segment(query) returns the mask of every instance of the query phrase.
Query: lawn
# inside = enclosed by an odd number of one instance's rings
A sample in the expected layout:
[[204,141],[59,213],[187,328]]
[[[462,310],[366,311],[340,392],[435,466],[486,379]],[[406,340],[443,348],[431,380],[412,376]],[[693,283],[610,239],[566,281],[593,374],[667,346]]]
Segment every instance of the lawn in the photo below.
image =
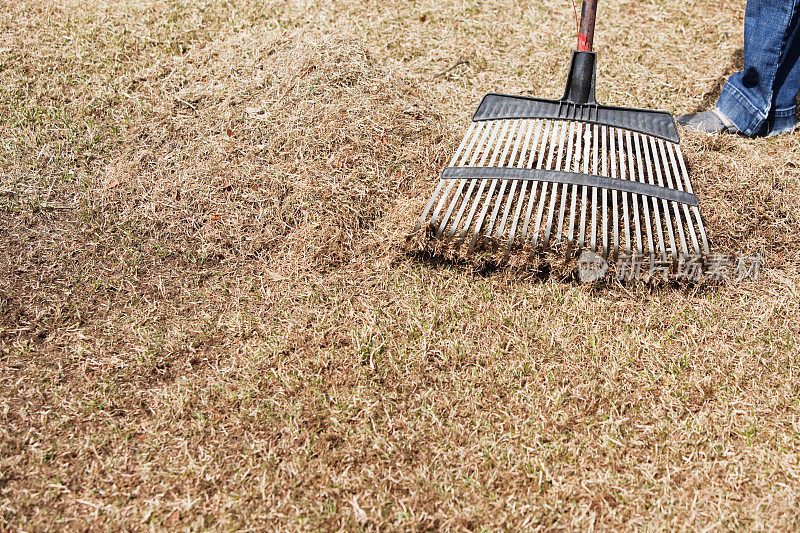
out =
[[[800,520],[800,135],[753,140],[682,133],[682,146],[714,250],[764,259],[759,279],[707,284],[582,283],[538,270],[496,268],[409,250],[406,238],[486,91],[559,98],[576,31],[571,2],[342,0],[202,0],[86,1],[0,0],[0,530],[278,530],[799,529]],[[744,1],[600,2],[595,46],[599,53],[598,99],[604,103],[684,113],[713,105],[725,77],[741,67]]]

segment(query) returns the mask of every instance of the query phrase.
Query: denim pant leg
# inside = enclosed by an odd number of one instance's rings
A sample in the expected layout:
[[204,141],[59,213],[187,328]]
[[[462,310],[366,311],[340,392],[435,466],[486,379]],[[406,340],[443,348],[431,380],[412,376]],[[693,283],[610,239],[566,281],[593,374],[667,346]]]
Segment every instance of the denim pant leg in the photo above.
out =
[[779,66],[776,76],[774,94],[774,120],[769,129],[769,134],[776,134],[789,132],[794,128],[796,120],[797,95],[800,90],[800,6],[796,6],[794,16],[790,26],[789,33],[786,43],[784,55]]
[[800,89],[800,67],[797,60],[800,55],[800,0],[748,0],[745,13],[744,58],[744,69],[730,77],[723,88],[717,106],[746,135],[759,135],[779,133],[791,130],[795,122],[795,97]]

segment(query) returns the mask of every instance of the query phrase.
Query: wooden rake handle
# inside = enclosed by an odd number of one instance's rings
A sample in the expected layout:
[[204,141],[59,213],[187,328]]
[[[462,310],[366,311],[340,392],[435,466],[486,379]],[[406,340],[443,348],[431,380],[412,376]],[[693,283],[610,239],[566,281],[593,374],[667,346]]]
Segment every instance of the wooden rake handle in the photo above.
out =
[[582,5],[580,25],[579,30],[577,51],[592,51],[593,40],[597,9],[597,0],[583,0]]

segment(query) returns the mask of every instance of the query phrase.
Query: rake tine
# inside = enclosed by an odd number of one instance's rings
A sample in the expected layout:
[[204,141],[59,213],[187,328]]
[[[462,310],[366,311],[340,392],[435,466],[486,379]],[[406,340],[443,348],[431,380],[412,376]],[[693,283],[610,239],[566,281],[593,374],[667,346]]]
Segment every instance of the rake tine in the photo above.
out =
[[[689,253],[682,219],[680,209],[677,202],[671,201],[678,231],[682,252],[684,257],[688,257]],[[675,189],[668,160],[665,150],[665,144],[663,140],[659,139],[659,145],[664,171],[665,178],[669,187]]]
[[[459,185],[439,226],[436,236],[437,239],[441,237],[451,218],[452,213],[459,200],[462,198],[461,193],[465,185],[468,180],[464,179],[458,179]],[[472,156],[469,162],[469,166],[474,166],[477,159],[480,154],[484,149],[486,145],[487,137],[493,128],[487,126],[484,130],[478,143],[471,152]],[[464,161],[467,158],[465,153]]]
[[[456,246],[460,246],[464,240],[470,228],[475,214],[481,202],[484,190],[488,182],[491,181],[491,185],[488,194],[488,198],[490,198],[494,190],[496,184],[496,180],[490,180],[482,179],[479,191],[475,197],[470,211],[461,233],[457,239]],[[502,128],[496,140],[490,161],[487,166],[491,167],[494,166],[498,155],[504,143],[506,134],[508,132],[510,121],[502,121]]]
[[[553,182],[550,186],[550,203],[548,204],[547,219],[544,230],[542,242],[542,246],[546,247],[550,242],[550,230],[553,224],[553,216],[555,212],[555,205],[558,194],[558,184]],[[563,122],[558,124],[561,135],[558,142],[558,151],[556,156],[555,167],[550,167],[550,159],[548,159],[548,169],[561,170],[561,163],[564,152],[564,144],[567,131],[567,123]],[[556,136],[554,131],[552,142],[555,143]],[[555,148],[555,144],[551,148]]]
[[[625,248],[626,254],[632,254],[632,239],[630,229],[630,221],[628,199],[628,194],[623,192],[621,195],[623,203],[623,216],[625,239]],[[624,146],[622,131],[621,129],[617,129],[617,145],[619,160],[620,179],[628,179],[626,173],[627,166],[625,165],[626,154]]]
[[[537,126],[536,133],[532,144],[527,168],[532,168],[537,154],[539,154],[537,168],[541,168],[544,152],[544,146],[546,142],[546,131],[543,138],[541,149],[539,149],[539,141],[541,130],[541,121]],[[524,222],[520,237],[523,247],[527,237],[527,233],[529,226],[532,211],[537,195],[539,183],[534,181],[531,188]]]
[[[452,238],[458,229],[459,223],[466,209],[469,205],[473,190],[479,181],[481,182],[481,193],[486,180],[478,179],[472,179],[468,190],[464,196],[461,206],[453,222],[453,224],[448,234],[448,239]],[[484,166],[486,161],[491,151],[491,147],[494,145],[497,134],[500,128],[500,124],[496,123],[490,128],[491,132],[480,161],[476,166]]]
[[[516,209],[512,218],[509,232],[509,236],[505,247],[504,256],[504,260],[508,258],[517,228],[519,217],[522,207],[524,198],[527,190],[528,182],[522,182],[519,189],[516,205]],[[526,163],[526,155],[529,149],[531,137],[533,130],[533,123],[529,121],[529,126],[526,133],[525,139],[522,144],[516,166],[520,168],[524,167]],[[513,198],[514,193],[513,188],[509,198],[509,202]]]
[[702,246],[705,255],[709,255],[710,251],[704,226],[700,212],[698,206],[691,206],[691,211],[694,215],[696,219],[698,224],[698,228],[701,235]]
[[[701,233],[702,244],[705,254],[708,255],[710,250],[704,226],[704,223],[698,206],[692,206],[692,211],[696,218],[700,235]],[[687,192],[694,194],[688,172],[685,165],[683,155],[680,146],[676,144],[675,149],[677,153]]]
[[[639,215],[639,195],[634,193],[631,196],[631,203],[633,206],[633,233],[636,237],[636,252],[644,255],[644,248],[642,240],[642,233],[641,218]],[[636,181],[636,158],[631,141],[631,131],[625,131],[625,142],[628,158],[628,179],[631,181]]]
[[[608,190],[603,187],[602,216],[602,228],[603,254],[607,259],[610,254],[608,239]],[[608,135],[608,128],[603,124],[602,129],[602,175],[607,177],[609,176],[608,165],[608,147],[607,143]]]
[[[575,228],[575,224],[579,222],[581,226],[579,232],[578,247],[583,246],[583,236],[586,231],[586,186],[582,186],[583,196],[581,202],[581,217],[578,221],[578,210],[577,204],[578,198],[578,186],[573,184],[572,187],[572,209],[570,210],[569,229],[567,232],[567,242],[574,243]],[[581,128],[581,137],[578,141],[578,159],[576,163],[575,171],[580,173],[581,161],[583,164],[583,173],[587,174],[589,166],[589,144],[591,141],[590,128],[587,124],[586,128]],[[581,141],[583,141],[583,147],[581,150]]]
[[[460,157],[453,159],[451,166],[466,164],[471,153],[473,153],[475,147],[482,135],[485,134],[485,130],[488,126],[488,124],[481,124],[476,127],[468,145],[466,147]],[[449,188],[441,199],[431,217],[431,221],[437,220],[440,213],[446,201],[450,196],[450,191],[456,184],[456,182],[462,180],[449,180]]]
[[[555,149],[555,143],[551,141],[556,137],[556,130],[560,125],[552,121],[548,121],[545,127],[542,137],[542,145],[539,154],[539,161],[536,166],[542,169],[542,161],[549,142],[550,148],[549,154],[547,157],[547,163],[545,168],[550,169],[550,163],[553,159],[553,152]],[[547,190],[548,182],[542,183],[542,191],[539,197],[539,206],[536,210],[536,225],[533,230],[533,241],[531,244],[531,255],[539,241],[539,230],[542,224],[542,215],[544,211],[544,202],[547,195]],[[553,129],[550,129],[551,125]]]
[[[591,224],[590,245],[590,249],[593,253],[597,253],[597,220],[598,200],[597,187],[592,187],[591,214]],[[598,153],[599,139],[598,135],[599,131],[598,124],[593,127],[594,131],[592,147],[593,151],[592,160],[592,171],[596,176],[598,173]]]
[[[529,142],[533,128],[529,129],[524,143],[524,147],[519,159],[518,167],[531,166],[535,152],[535,148],[538,142],[540,124],[536,123],[536,133],[532,143]],[[505,250],[504,259],[508,258],[514,239],[523,204],[523,201],[527,193],[528,183],[524,182],[520,191],[515,214],[513,218],[509,236]],[[534,197],[534,192],[533,185],[537,183],[532,181],[530,198]],[[525,154],[529,154],[527,164],[525,161]],[[524,232],[521,239],[524,244]],[[528,204],[531,204],[530,199]]]
[[[440,180],[438,185],[434,193],[423,212],[414,228],[414,232],[418,231],[426,219],[431,208],[441,192],[445,187],[445,180]],[[453,157],[449,166],[454,166],[458,160],[459,157],[467,142],[471,137],[476,128],[476,123],[471,123],[467,131]],[[452,184],[450,182],[447,186],[448,191]],[[435,215],[431,217],[430,222],[434,219]]]
[[[648,250],[649,254],[654,258],[655,252],[654,236],[652,229],[650,205],[650,197],[642,194],[641,199],[642,207],[644,211],[644,216],[646,231]],[[646,183],[645,173],[645,169],[642,157],[640,142],[638,134],[634,134],[632,143],[635,148],[637,167],[637,174],[640,182]]]
[[[579,145],[580,141],[578,140],[578,147],[573,154],[573,135],[580,138],[580,132],[575,129],[580,130],[580,123],[572,122],[570,126],[569,136],[567,142],[567,151],[563,171],[574,171],[575,157],[579,151]],[[556,233],[556,243],[562,240],[566,203],[569,188],[567,184],[563,184],[558,188],[561,193],[561,197],[558,221]]]
[[[497,221],[497,216],[503,203],[504,195],[510,180],[503,179],[501,184],[501,188],[499,193],[495,200],[491,218],[485,232],[486,235],[491,237],[494,233],[495,225]],[[512,151],[507,161],[501,161],[498,166],[512,167],[516,157],[526,124],[526,121],[521,121],[519,127],[516,132]]]
[[423,221],[432,222],[433,218],[428,220],[427,216],[433,205],[442,193],[445,188],[448,192],[451,185],[444,180],[440,180],[434,192],[414,227],[413,232],[417,232],[423,226]]
[[[509,180],[501,180],[501,187],[496,197],[492,201],[494,206],[492,210],[486,230],[484,232],[486,236],[492,237],[497,215],[501,206]],[[513,144],[515,148],[518,144],[521,133],[521,129],[525,126],[520,120],[520,125],[509,140],[509,148]],[[497,166],[500,167],[506,166],[506,159],[507,151],[503,153],[503,158],[499,161]],[[513,160],[513,149],[511,158]]]
[[[661,215],[657,198],[652,198],[653,213],[656,227],[656,239],[658,247],[662,260],[665,260],[667,256],[665,244],[666,240],[663,230]],[[644,153],[643,157],[646,165],[647,173],[647,179],[649,184],[654,185],[652,162],[650,156],[646,139],[641,134],[637,134],[639,144],[637,144],[637,156],[641,157],[639,147],[640,143]],[[654,245],[651,242],[651,247]]]
[[[514,236],[517,231],[517,226],[519,223],[519,216],[522,211],[522,204],[524,203],[525,195],[528,190],[528,182],[525,180],[519,190],[519,196],[517,199],[517,208],[511,221],[511,228],[508,233],[508,240],[506,243],[506,249],[502,259],[506,260],[511,252],[511,246],[514,241]],[[529,153],[531,136],[534,128],[530,127],[525,137],[525,141],[522,145],[522,149],[517,164],[517,168],[523,168],[526,164],[525,159],[525,155]]]
[[[612,190],[612,197],[613,219],[613,257],[615,260],[619,253],[619,220],[618,195],[616,190]],[[613,128],[609,133],[610,141],[611,165],[611,178],[617,178],[617,167],[615,139]]]
[[[578,166],[580,161],[581,149],[581,136],[582,126],[579,121],[571,131],[567,156],[564,169],[566,171],[578,172]],[[561,188],[561,208],[559,214],[559,218],[556,242],[559,242],[562,238],[564,221],[565,223],[567,197],[570,196],[570,204],[571,208],[568,227],[574,226],[574,214],[575,208],[574,195],[569,194],[570,187],[564,183]],[[573,145],[572,130],[574,129],[575,135],[575,147],[573,153]],[[572,238],[570,234],[567,240],[571,242]],[[572,186],[572,192],[574,193],[576,187]]]
[[[548,213],[547,224],[543,241],[543,245],[547,248],[551,237],[552,224],[554,219],[555,207],[559,189],[558,184],[554,184],[551,188],[551,196]],[[561,170],[562,166],[562,158],[567,128],[566,122],[561,129],[561,135],[559,140],[559,144],[557,160],[555,168],[557,170]],[[570,135],[573,134],[571,130]]]
[[[673,262],[677,262],[677,248],[673,228],[673,224],[668,203],[666,199],[662,199],[661,202],[665,223],[668,230],[670,246],[670,250]],[[649,142],[652,153],[657,180],[659,186],[664,187],[664,183],[655,140],[653,137],[650,137]]]
[[[449,182],[447,187],[440,199],[431,217],[431,222],[438,220],[439,213],[440,213],[456,182],[462,180],[448,180]],[[473,135],[466,149],[463,153],[463,155],[458,162],[459,165],[464,165],[468,159],[468,157],[481,134],[485,126],[484,124],[480,124],[475,130]]]
[[[647,249],[650,257],[653,261],[661,250],[660,234],[656,228],[659,227],[656,212],[657,208],[655,205],[657,200],[647,195],[641,195],[641,207],[645,213],[644,217],[647,237]],[[651,165],[647,157],[644,147],[644,140],[639,133],[635,132],[632,135],[632,141],[636,156],[639,181],[645,184],[650,184],[650,179]]]
[[[548,145],[550,148],[545,168],[550,169],[550,162],[553,158],[553,153],[556,144],[551,141],[556,137],[556,129],[560,127],[560,123],[549,121],[546,126],[542,138],[542,148],[539,157],[539,162],[541,166],[541,160]],[[533,241],[531,244],[531,254],[539,241],[539,230],[542,224],[542,216],[544,209],[545,196],[547,196],[547,189],[549,184],[546,182],[542,184],[542,190],[539,197],[539,206],[536,210],[536,225],[533,232]]]
[[[692,218],[687,204],[682,204],[683,211],[695,253],[700,254],[701,252],[692,220]],[[667,144],[667,150],[669,154],[677,188],[682,191],[684,190],[681,180],[680,172],[678,168],[673,149],[672,143]]]
[[[587,200],[588,188],[584,184],[581,191],[581,214],[579,226],[580,228],[577,249],[583,249],[585,242],[587,207]],[[584,142],[583,173],[587,175],[589,171],[590,145],[593,139],[591,135],[591,128],[587,125],[584,135]],[[570,239],[572,235],[572,231],[570,231]],[[594,163],[596,167],[596,160]],[[594,172],[596,173],[596,168]]]
[[[492,204],[493,194],[497,184],[498,180],[493,180],[486,197],[485,202],[475,226],[474,232],[469,245],[468,254],[474,250],[482,226],[489,208]],[[505,140],[505,146],[500,159],[496,162],[496,166],[503,166],[514,139],[516,129],[520,122],[519,120],[513,122],[511,127]],[[505,189],[505,180],[500,188]],[[502,196],[503,192],[501,189],[498,196]],[[487,234],[491,234],[489,231]]]
[[[499,242],[502,238],[511,208],[511,207],[519,181],[517,180],[512,180],[512,185],[509,194],[508,194],[503,216],[500,223],[497,228],[496,235],[496,240]],[[510,158],[507,165],[509,167],[514,167],[518,157],[523,158],[524,156],[520,154],[519,148],[523,135],[522,136],[523,130],[518,133],[518,137]],[[530,121],[526,121],[523,126],[526,136],[526,142],[528,142],[530,135]]]

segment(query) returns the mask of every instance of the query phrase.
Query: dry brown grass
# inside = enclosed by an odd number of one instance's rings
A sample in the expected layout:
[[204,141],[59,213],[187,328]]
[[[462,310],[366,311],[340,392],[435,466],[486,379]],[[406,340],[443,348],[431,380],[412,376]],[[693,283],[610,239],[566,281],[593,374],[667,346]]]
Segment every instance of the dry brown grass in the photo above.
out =
[[[753,141],[684,135],[684,146],[711,235],[720,249],[766,257],[761,280],[701,289],[612,285],[595,288],[519,272],[489,271],[406,255],[396,244],[426,198],[478,98],[488,89],[557,96],[573,35],[571,5],[511,2],[176,2],[30,2],[0,2],[0,168],[0,525],[13,530],[90,529],[797,529],[800,502],[799,199],[798,136]],[[601,6],[599,96],[604,101],[680,112],[693,109],[718,91],[718,74],[734,67],[740,43],[742,2],[614,2]]]

